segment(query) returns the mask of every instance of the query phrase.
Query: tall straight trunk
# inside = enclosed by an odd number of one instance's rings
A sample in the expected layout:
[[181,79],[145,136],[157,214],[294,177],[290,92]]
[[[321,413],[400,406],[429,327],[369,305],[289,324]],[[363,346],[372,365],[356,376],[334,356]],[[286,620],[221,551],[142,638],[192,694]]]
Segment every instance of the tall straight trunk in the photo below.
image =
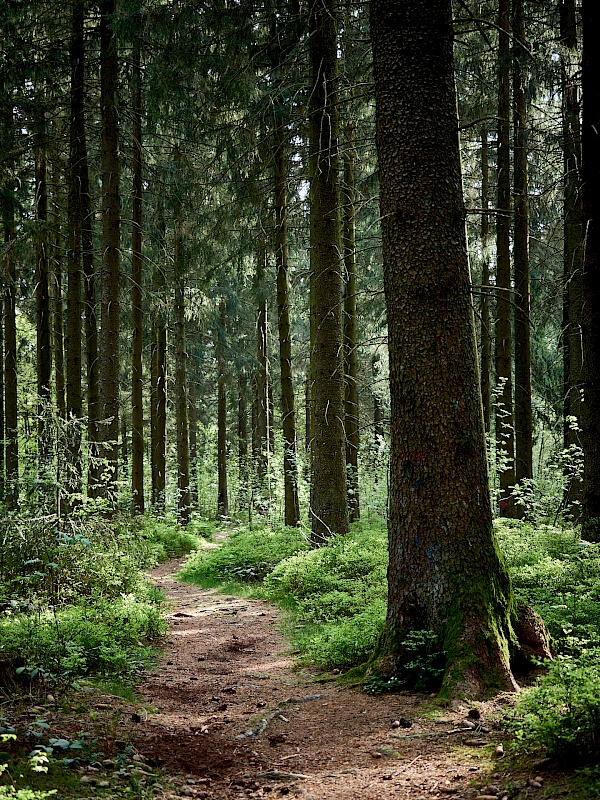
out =
[[313,381],[313,415],[310,513],[312,540],[315,545],[325,544],[331,536],[347,534],[348,528],[348,513],[345,458],[342,295],[342,261],[341,257],[338,122],[337,5],[331,0],[315,0],[309,15],[309,49],[311,68],[311,87],[309,104],[311,175],[310,198],[311,298],[311,369]]
[[133,189],[132,194],[132,329],[132,510],[134,514],[144,514],[144,447],[143,424],[143,382],[142,359],[143,337],[142,288],[142,140],[142,84],[141,61],[141,31],[137,31],[134,43],[133,59],[132,112],[133,117],[132,124],[133,143],[132,166]]
[[453,56],[452,0],[371,0],[370,13],[376,105],[376,141],[379,160],[383,257],[390,354],[391,438],[389,510],[389,586],[387,618],[375,666],[385,676],[396,677],[406,662],[406,635],[425,629],[436,632],[445,655],[444,696],[477,694],[494,688],[517,689],[508,661],[510,644],[516,640],[511,626],[514,606],[509,576],[494,540],[479,386],[470,276],[465,233]]
[[49,286],[48,200],[47,161],[47,140],[45,112],[43,108],[39,113],[39,119],[37,124],[35,148],[36,154],[35,170],[36,186],[35,204],[36,208],[36,217],[39,227],[36,244],[36,327],[37,363],[38,425],[38,450],[39,466],[41,477],[50,468],[51,446],[51,434],[48,426],[51,395],[51,332]]
[[384,419],[383,406],[379,384],[381,381],[380,370],[380,355],[377,353],[372,356],[371,367],[373,390],[372,394],[373,398],[373,444],[376,449],[380,447],[384,442],[385,433],[384,428]]
[[175,382],[176,406],[178,501],[178,520],[181,525],[189,524],[191,514],[189,476],[189,430],[187,380],[187,362],[185,320],[185,265],[182,212],[179,199],[177,200],[175,211],[174,264],[175,285],[174,296]]
[[118,471],[119,394],[120,238],[120,201],[119,188],[120,168],[118,148],[118,119],[117,106],[118,72],[117,41],[113,26],[113,19],[115,12],[115,0],[102,0],[100,4],[101,155],[102,181],[102,257],[101,290],[100,395],[102,427],[102,454],[104,461],[101,491],[107,499],[114,500]]
[[279,102],[276,106],[274,125],[275,239],[275,258],[277,289],[278,323],[281,387],[281,403],[284,455],[284,520],[286,525],[296,527],[300,520],[298,493],[298,477],[296,453],[296,439],[295,406],[292,361],[291,331],[289,307],[287,221],[287,200],[286,193],[287,167],[283,113],[283,105]]
[[[564,169],[563,192],[563,240],[564,244],[563,289],[563,372],[564,389],[563,402],[563,437],[565,450],[580,443],[579,429],[582,422],[582,409],[581,396],[583,368],[581,326],[582,322],[583,220],[581,189],[581,138],[580,109],[578,85],[568,56],[563,56],[561,66],[562,100],[563,163]],[[578,44],[575,0],[565,0],[561,5],[560,35],[561,43],[567,48],[576,52]],[[568,502],[581,501],[581,482],[568,481],[567,494]]]
[[268,476],[270,447],[269,446],[269,400],[268,395],[269,381],[268,358],[268,317],[265,282],[266,256],[266,249],[265,242],[260,235],[257,251],[256,276],[256,290],[258,305],[257,326],[256,330],[257,340],[256,403],[256,445],[255,466],[258,485],[259,505],[261,498],[268,494],[266,485]]
[[217,394],[218,416],[217,444],[218,474],[217,517],[226,518],[229,514],[227,476],[227,419],[226,374],[225,351],[226,323],[225,303],[221,300],[220,309],[220,323],[219,336],[216,347],[218,377]]
[[64,359],[64,314],[62,284],[63,264],[63,246],[61,213],[62,207],[62,194],[60,190],[62,175],[56,170],[53,177],[52,210],[54,237],[53,242],[51,279],[50,288],[52,315],[52,344],[54,368],[54,383],[56,407],[59,418],[64,420],[66,416]]
[[356,257],[355,158],[354,131],[351,125],[345,125],[345,143],[343,160],[344,168],[344,178],[342,186],[343,226],[342,248],[343,246],[345,280],[344,291],[344,361],[345,383],[345,403],[344,414],[346,441],[346,465],[349,518],[352,523],[360,518],[359,486],[358,479],[359,429],[359,412],[357,370],[356,297]]
[[582,174],[583,226],[585,233],[585,245],[583,279],[582,333],[584,374],[583,379],[584,402],[583,407],[584,481],[582,514],[585,525],[593,529],[596,535],[600,524],[600,84],[597,79],[600,69],[600,49],[597,44],[600,33],[600,7],[592,0],[583,0],[582,7],[583,39],[582,62]]
[[240,371],[238,378],[238,469],[239,491],[239,504],[240,510],[246,509],[248,505],[249,476],[248,463],[248,441],[247,410],[247,379],[244,371]]
[[311,410],[312,398],[312,382],[310,373],[306,375],[305,384],[305,452],[310,453],[312,445],[311,446],[312,430],[311,424],[312,414]]
[[527,103],[525,91],[526,81],[527,50],[523,0],[512,0],[513,4],[513,101],[514,147],[514,270],[515,292],[515,476],[517,483],[533,477],[533,438],[531,376],[530,303],[528,170],[527,163]]
[[84,122],[84,12],[82,0],[75,0],[72,10],[71,48],[70,133],[68,179],[68,236],[67,269],[66,364],[67,437],[69,456],[67,475],[67,495],[79,494],[81,488],[81,433],[79,424],[82,414],[82,366],[81,343],[82,242],[81,167],[85,135]]
[[511,224],[510,123],[510,0],[499,0],[498,93],[497,216],[496,231],[497,266],[496,279],[497,292],[495,338],[496,379],[498,396],[495,413],[497,458],[500,463],[500,514],[512,518],[515,514],[515,505],[511,490],[515,482],[514,449],[514,432],[512,360],[510,232]]
[[491,413],[491,344],[489,291],[490,279],[489,238],[489,218],[486,212],[489,205],[489,174],[488,133],[487,126],[483,125],[481,135],[481,173],[482,177],[481,192],[482,211],[481,224],[482,281],[480,310],[481,332],[481,352],[480,377],[485,434],[490,433]]
[[[164,266],[157,260],[153,266],[152,282],[151,329],[151,380],[150,399],[151,421],[151,457],[152,503],[159,511],[165,511],[166,463],[167,382],[167,329],[165,321],[165,310],[166,306]],[[164,247],[165,229],[162,208],[159,204],[157,216],[157,224],[159,240],[159,249],[165,259]]]
[[5,488],[6,484],[5,479],[5,406],[4,402],[5,392],[4,369],[4,330],[3,307],[3,298],[0,298],[0,502],[5,500]]
[[198,456],[197,439],[197,425],[198,421],[197,412],[197,388],[196,381],[193,377],[189,382],[188,389],[188,409],[189,431],[189,447],[190,469],[190,503],[193,508],[197,508],[198,504],[198,479],[197,460]]
[[5,201],[4,214],[4,255],[5,267],[4,290],[4,390],[5,424],[6,506],[8,511],[17,511],[19,507],[19,458],[18,435],[17,382],[16,295],[15,223],[11,197]]

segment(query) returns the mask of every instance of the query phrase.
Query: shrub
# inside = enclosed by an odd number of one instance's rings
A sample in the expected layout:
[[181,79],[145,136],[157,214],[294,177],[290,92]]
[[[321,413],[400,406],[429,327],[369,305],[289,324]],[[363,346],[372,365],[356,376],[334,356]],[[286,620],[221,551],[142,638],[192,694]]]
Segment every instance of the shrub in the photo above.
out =
[[562,658],[551,664],[547,674],[542,677],[538,686],[526,692],[517,707],[513,725],[518,740],[526,747],[543,747],[549,755],[559,759],[585,761],[591,759],[597,760],[600,756],[600,664],[598,660],[600,651],[595,650],[576,660]]
[[217,548],[202,548],[192,555],[180,573],[180,578],[185,581],[197,582],[203,585],[215,585],[232,581],[243,582],[259,582],[274,569],[279,562],[300,550],[308,547],[308,543],[304,534],[298,529],[282,527],[269,527],[262,525],[257,527],[244,526],[232,531],[229,537]]

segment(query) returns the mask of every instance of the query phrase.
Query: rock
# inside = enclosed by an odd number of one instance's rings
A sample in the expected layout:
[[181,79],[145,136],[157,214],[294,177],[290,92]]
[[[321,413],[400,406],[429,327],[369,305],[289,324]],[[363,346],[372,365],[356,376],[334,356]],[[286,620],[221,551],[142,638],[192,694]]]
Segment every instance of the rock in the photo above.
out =
[[487,784],[489,785],[485,787],[485,792],[490,795],[498,796],[500,793],[500,788],[492,784]]
[[98,781],[97,786],[99,788],[110,788],[111,784],[110,781],[104,780],[100,780],[102,781]]
[[391,727],[395,729],[400,728],[400,722],[399,720],[395,720],[391,722]]
[[550,636],[542,619],[536,611],[520,600],[517,605],[517,620],[512,624],[520,646],[520,659],[522,663],[516,666],[526,670],[533,667],[536,661],[551,659],[552,655],[549,644]]
[[373,751],[371,753],[371,757],[375,759],[380,759],[382,756],[381,752]]
[[495,747],[495,753],[496,757],[503,757],[504,755],[504,749],[502,744],[500,744]]
[[55,703],[55,699],[53,695],[52,694],[48,694],[46,700],[47,703],[49,704],[53,704]]
[[94,785],[97,783],[97,779],[94,777],[87,775],[83,775],[80,779],[80,783],[85,784]]
[[188,787],[184,787],[179,790],[179,796],[186,797],[194,797],[196,793],[195,792],[194,790]]

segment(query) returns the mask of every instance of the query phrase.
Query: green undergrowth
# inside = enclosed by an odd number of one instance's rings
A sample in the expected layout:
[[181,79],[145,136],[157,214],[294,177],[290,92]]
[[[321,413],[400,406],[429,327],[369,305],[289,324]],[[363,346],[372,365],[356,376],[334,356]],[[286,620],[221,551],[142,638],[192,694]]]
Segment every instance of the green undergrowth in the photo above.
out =
[[98,518],[65,520],[49,517],[32,520],[4,520],[0,527],[3,543],[0,559],[0,660],[13,666],[13,681],[5,674],[6,689],[13,691],[41,678],[44,682],[69,681],[79,676],[110,676],[116,674],[130,680],[153,660],[155,646],[167,628],[162,609],[163,596],[145,578],[142,571],[169,557],[190,552],[211,535],[214,525],[198,523],[184,530],[174,523],[160,522],[148,517],[133,521],[125,519],[110,523]]

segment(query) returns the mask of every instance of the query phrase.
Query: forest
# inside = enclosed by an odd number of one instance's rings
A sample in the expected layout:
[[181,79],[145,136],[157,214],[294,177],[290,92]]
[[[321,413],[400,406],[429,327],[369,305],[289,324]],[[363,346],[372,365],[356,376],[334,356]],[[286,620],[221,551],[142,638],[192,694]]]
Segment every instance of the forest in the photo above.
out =
[[592,0],[152,0],[4,0],[0,4],[0,639],[0,798],[235,798],[287,794],[311,798],[600,798],[600,238],[600,14]]

